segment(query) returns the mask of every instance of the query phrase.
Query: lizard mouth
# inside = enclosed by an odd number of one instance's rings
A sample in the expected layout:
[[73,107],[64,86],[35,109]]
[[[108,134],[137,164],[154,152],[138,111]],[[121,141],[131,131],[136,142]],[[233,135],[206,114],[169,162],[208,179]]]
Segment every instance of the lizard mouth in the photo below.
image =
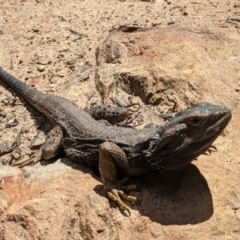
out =
[[216,122],[217,123],[207,129],[206,134],[200,139],[196,142],[192,143],[191,149],[194,149],[196,155],[199,155],[207,151],[208,149],[212,144],[225,128],[228,124],[232,116],[231,117],[231,112],[230,112],[224,116]]
[[229,122],[232,116],[230,110],[228,113],[221,118],[214,124],[207,129],[207,132],[206,130],[207,135],[212,135],[212,134],[221,132],[227,125]]

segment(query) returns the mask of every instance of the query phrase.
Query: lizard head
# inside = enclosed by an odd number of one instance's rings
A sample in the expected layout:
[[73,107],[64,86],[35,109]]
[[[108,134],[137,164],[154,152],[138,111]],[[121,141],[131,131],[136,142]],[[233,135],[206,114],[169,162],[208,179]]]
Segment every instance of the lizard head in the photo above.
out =
[[158,128],[157,133],[149,142],[148,149],[144,150],[143,153],[145,161],[154,169],[177,169],[197,158],[198,156],[206,151],[227,125],[231,118],[231,112],[227,107],[215,105],[208,103],[199,103],[178,113],[167,123],[163,126]]

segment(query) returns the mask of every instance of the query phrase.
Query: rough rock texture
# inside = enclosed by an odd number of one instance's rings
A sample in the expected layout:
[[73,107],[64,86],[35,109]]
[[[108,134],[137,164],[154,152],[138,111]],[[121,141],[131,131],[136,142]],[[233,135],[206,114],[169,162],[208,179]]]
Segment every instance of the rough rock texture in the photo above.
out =
[[[43,163],[21,169],[5,165],[10,159],[27,158],[31,153],[30,144],[36,134],[36,124],[41,131],[45,131],[46,122],[43,117],[0,85],[0,142],[7,139],[10,143],[14,141],[18,132],[22,131],[21,144],[16,152],[0,156],[2,164],[0,168],[0,239],[8,240],[15,239],[240,239],[240,192],[239,187],[240,169],[238,140],[240,136],[239,120],[240,116],[239,102],[240,80],[239,72],[240,52],[239,17],[240,1],[189,1],[186,6],[186,1],[166,1],[146,2],[136,1],[67,1],[20,1],[0,1],[0,52],[0,64],[15,75],[42,90],[65,96],[82,106],[113,101],[123,105],[128,103],[129,99],[140,104],[139,111],[144,125],[150,122],[159,123],[163,122],[162,115],[175,109],[180,110],[196,102],[205,101],[225,105],[233,110],[233,118],[228,127],[215,143],[218,151],[209,156],[201,156],[189,166],[181,170],[162,173],[156,172],[133,180],[140,188],[142,192],[132,192],[139,198],[141,205],[132,206],[131,216],[127,216],[106,199],[99,176],[83,166],[76,165],[63,158],[49,164]],[[84,36],[69,31],[69,29],[81,32]],[[132,27],[123,27],[124,23]],[[145,28],[157,25],[151,29]],[[138,29],[139,25],[145,29]]]
[[226,81],[226,76],[231,76],[236,82],[238,75],[236,68],[239,63],[236,57],[239,53],[238,45],[238,33],[234,30],[229,37],[229,31],[213,29],[207,27],[190,29],[186,28],[166,27],[168,28],[140,29],[131,33],[127,33],[120,31],[111,33],[100,48],[98,52],[97,63],[100,65],[96,79],[96,86],[102,96],[106,91],[111,96],[111,90],[108,86],[117,85],[113,90],[122,90],[128,94],[138,96],[146,104],[162,106],[177,104],[182,108],[200,101],[218,101],[223,104],[231,104],[233,100],[227,99],[218,100],[218,94],[208,94],[217,90],[225,91],[231,87],[232,81]]

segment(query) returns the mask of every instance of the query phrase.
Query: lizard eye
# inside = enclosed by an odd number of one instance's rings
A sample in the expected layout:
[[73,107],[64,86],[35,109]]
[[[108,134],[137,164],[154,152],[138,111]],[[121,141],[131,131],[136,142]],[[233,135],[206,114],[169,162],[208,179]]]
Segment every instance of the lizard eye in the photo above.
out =
[[193,117],[195,118],[191,118],[189,122],[192,126],[196,127],[200,126],[202,122],[200,118]]

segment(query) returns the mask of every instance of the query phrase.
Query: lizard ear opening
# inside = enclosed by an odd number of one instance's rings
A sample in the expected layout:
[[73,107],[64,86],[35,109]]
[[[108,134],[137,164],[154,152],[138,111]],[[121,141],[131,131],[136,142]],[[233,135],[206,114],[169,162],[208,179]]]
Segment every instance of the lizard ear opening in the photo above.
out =
[[159,151],[163,151],[168,149],[168,147],[169,141],[166,139],[161,139],[160,141],[159,135],[158,137],[154,137],[150,142],[148,149],[144,151],[144,155],[147,157],[150,157],[157,154]]

